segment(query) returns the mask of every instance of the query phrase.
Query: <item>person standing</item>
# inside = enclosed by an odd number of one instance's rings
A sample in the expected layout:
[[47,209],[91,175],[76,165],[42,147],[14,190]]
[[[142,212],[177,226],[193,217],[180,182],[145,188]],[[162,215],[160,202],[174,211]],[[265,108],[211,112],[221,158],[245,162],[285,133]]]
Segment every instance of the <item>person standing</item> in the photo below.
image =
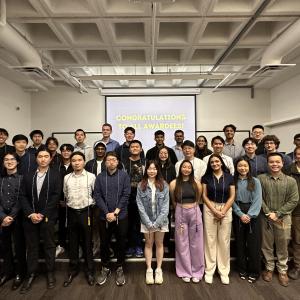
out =
[[257,144],[256,155],[260,155],[265,153],[265,148],[263,143],[262,142],[264,135],[264,126],[260,125],[254,125],[252,128],[251,134],[252,138],[254,138],[255,139]]
[[42,143],[44,136],[42,131],[40,130],[34,130],[30,132],[30,137],[33,143],[28,149],[28,151],[35,155],[38,149],[39,149],[46,146],[43,144]]
[[184,159],[184,155],[182,150],[182,146],[184,139],[184,132],[181,130],[176,130],[174,133],[174,138],[176,142],[176,146],[175,144],[172,148],[174,151],[176,155],[178,161]]
[[93,147],[90,146],[86,144],[85,145],[86,133],[83,129],[77,129],[74,134],[75,140],[76,140],[76,144],[74,146],[74,153],[75,151],[79,151],[81,152],[85,155],[86,161],[92,160],[94,158],[94,154]]
[[230,242],[232,218],[232,208],[231,208],[235,198],[235,190],[233,178],[220,155],[216,154],[212,154],[209,158],[206,173],[202,179],[204,208],[204,236],[205,258],[205,282],[209,284],[213,283],[213,276],[217,267],[220,275],[221,281],[224,284],[229,284],[230,260]]
[[209,155],[213,153],[209,148],[208,150],[208,142],[206,137],[202,135],[199,135],[197,138],[196,143],[195,156],[198,158],[203,160],[204,157]]
[[[142,181],[138,185],[136,200],[141,220],[141,231],[144,235],[145,239],[145,249],[144,251],[147,269],[146,272],[146,284],[163,284],[163,279],[162,265],[164,250],[163,241],[165,232],[168,232],[168,227],[169,219],[168,221],[169,203],[169,188],[167,183],[163,179],[157,161],[151,160],[147,161],[146,168]],[[152,260],[152,251],[154,242],[156,247],[156,255],[157,267],[155,271],[155,280],[154,277],[153,270],[151,266]]]
[[236,196],[235,201],[233,204],[233,228],[234,232],[238,269],[240,278],[244,280],[247,278],[249,283],[253,283],[260,277],[261,263],[261,227],[260,214],[262,202],[262,194],[260,181],[251,175],[251,167],[249,161],[242,157],[236,161],[234,178],[236,190]]
[[[262,174],[258,176],[262,186],[263,199],[262,206],[263,211],[262,224],[262,251],[265,262],[265,269],[262,274],[262,278],[267,282],[271,282],[276,264],[278,275],[279,283],[285,287],[290,283],[287,275],[288,267],[288,239],[290,238],[291,220],[291,214],[293,210],[297,205],[299,200],[298,187],[295,179],[282,173],[283,163],[283,158],[281,154],[277,152],[268,153],[268,157],[267,159],[269,171],[267,174]],[[274,247],[277,258],[277,262],[275,263],[274,252]]]
[[224,126],[223,131],[225,135],[226,139],[225,138],[225,143],[223,151],[224,154],[230,157],[234,160],[244,155],[245,153],[243,147],[234,140],[235,133],[237,128],[236,127],[236,126],[232,124],[229,124]]
[[[300,147],[300,133],[298,133],[294,135],[293,142],[295,146],[295,149],[294,150],[298,147]],[[295,159],[295,155],[294,153],[295,151],[293,151],[287,154],[290,158],[291,158],[293,162],[297,159]]]
[[4,128],[0,128],[0,166],[2,167],[4,155],[8,153],[11,153],[15,151],[14,147],[10,145],[9,146],[6,142],[9,136],[8,131]]
[[49,150],[51,154],[51,158],[50,167],[52,168],[56,168],[54,169],[59,170],[59,166],[61,162],[61,153],[60,155],[57,151],[59,144],[58,139],[54,137],[51,137],[47,138],[45,145],[48,150]]
[[[292,242],[291,240],[292,245],[293,255],[293,269],[288,270],[288,274],[289,278],[295,280],[299,278],[300,272],[300,198],[296,207],[292,213]],[[294,151],[294,156],[295,162],[287,169],[287,174],[293,177],[297,182],[299,198],[300,196],[300,146],[297,146]]]
[[193,283],[197,283],[202,279],[204,272],[204,260],[203,237],[203,233],[202,214],[199,207],[200,198],[202,193],[202,187],[200,182],[194,178],[192,163],[188,160],[183,160],[180,166],[178,177],[170,183],[170,190],[173,206],[175,209],[175,234],[176,264],[176,273],[178,277],[181,277],[184,282],[190,282],[191,278]]
[[70,158],[72,167],[74,171],[64,177],[64,188],[63,188],[66,201],[67,211],[67,222],[69,234],[69,259],[70,257],[68,278],[64,281],[64,287],[68,287],[79,272],[79,248],[80,238],[82,238],[83,248],[83,253],[85,261],[85,270],[87,282],[90,286],[94,286],[94,269],[92,249],[92,207],[95,203],[93,198],[93,194],[95,179],[95,175],[89,172],[84,169],[85,163],[85,157],[83,153],[78,151],[72,153]]
[[51,153],[46,149],[39,149],[36,154],[36,158],[38,166],[37,170],[24,175],[20,198],[25,218],[24,227],[27,250],[27,279],[22,286],[20,293],[26,293],[31,289],[33,282],[37,275],[38,268],[39,250],[40,238],[44,240],[43,247],[45,258],[47,274],[47,288],[51,289],[55,287],[55,278],[54,274],[55,260],[55,225],[58,215],[58,209],[57,209],[61,194],[61,187],[62,183],[60,174],[55,170],[49,167],[51,160]]
[[[5,174],[0,179],[1,184],[0,199],[0,226],[2,230],[0,237],[2,245],[3,255],[3,273],[0,278],[0,286],[4,285],[9,280],[14,277],[12,288],[12,290],[17,290],[22,283],[26,274],[26,250],[24,233],[23,228],[23,217],[21,209],[20,196],[20,192],[23,176],[17,173],[17,166],[19,158],[16,153],[8,153],[4,155],[4,166]],[[14,259],[12,243],[15,245],[16,265],[14,265]]]
[[99,227],[100,233],[100,254],[102,266],[100,274],[96,280],[99,285],[103,285],[111,273],[109,265],[110,255],[110,251],[109,247],[112,234],[114,233],[116,237],[117,249],[117,265],[115,281],[118,286],[124,285],[126,281],[123,268],[125,260],[126,243],[128,227],[128,201],[130,193],[130,179],[128,175],[125,171],[118,169],[119,160],[117,154],[114,152],[107,152],[105,160],[106,170],[102,172],[97,176],[95,186],[95,191],[94,195],[97,205],[100,209],[100,223]]
[[94,145],[94,146],[100,142],[103,142],[106,146],[106,150],[107,152],[114,151],[120,146],[118,142],[114,140],[110,137],[112,133],[112,128],[111,124],[107,123],[106,123],[102,125],[102,136],[103,136],[101,140],[95,142]]

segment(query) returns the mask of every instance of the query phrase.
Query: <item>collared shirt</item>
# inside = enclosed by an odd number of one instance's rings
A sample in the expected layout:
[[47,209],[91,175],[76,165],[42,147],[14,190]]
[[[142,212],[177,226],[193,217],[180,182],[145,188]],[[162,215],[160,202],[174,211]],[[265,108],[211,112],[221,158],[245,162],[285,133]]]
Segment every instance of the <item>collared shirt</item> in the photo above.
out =
[[6,215],[10,213],[15,206],[18,205],[20,190],[21,185],[23,176],[16,173],[10,175],[6,175],[0,179],[1,180],[0,203],[0,215],[2,211],[5,215]]
[[232,143],[229,143],[225,141],[223,152],[226,155],[232,158],[233,160],[242,156],[245,154],[244,148],[240,145],[235,143],[234,139]]
[[184,159],[184,156],[181,146],[178,146],[176,145],[171,148],[174,150],[174,151],[178,160],[179,161]]
[[103,140],[96,141],[94,144],[94,146],[100,142],[104,143],[106,146],[106,153],[112,151],[116,151],[116,149],[120,146],[118,142],[110,138],[109,138],[108,142],[104,142]]
[[86,159],[86,161],[92,160],[94,157],[94,151],[92,147],[88,145],[84,144],[81,145],[83,146],[80,146],[76,143],[74,146],[74,152],[77,151],[78,151],[84,154]]
[[[225,156],[222,152],[222,154],[220,154],[221,158],[223,159],[224,163],[229,170],[232,176],[233,174],[234,176],[234,166],[232,158],[226,155]],[[203,160],[207,165],[210,156],[212,155],[208,155],[203,158]]]
[[[192,163],[194,171],[194,178],[200,181],[201,181],[202,176],[205,174],[207,168],[207,164],[205,162],[198,158],[195,157],[189,161]],[[179,169],[181,164],[183,160],[177,162],[175,166],[176,171],[176,175],[177,177],[179,173]]]
[[64,177],[64,193],[66,200],[67,206],[74,209],[81,209],[94,204],[95,202],[92,196],[94,188],[95,180],[96,179],[95,175],[85,170],[83,170],[81,174],[77,175],[73,172],[69,174]]
[[297,184],[295,179],[282,173],[276,178],[269,174],[262,174],[258,176],[262,186],[263,201],[262,206],[264,213],[267,214],[271,212],[277,212],[278,217],[291,214],[291,213],[298,203],[299,197]]

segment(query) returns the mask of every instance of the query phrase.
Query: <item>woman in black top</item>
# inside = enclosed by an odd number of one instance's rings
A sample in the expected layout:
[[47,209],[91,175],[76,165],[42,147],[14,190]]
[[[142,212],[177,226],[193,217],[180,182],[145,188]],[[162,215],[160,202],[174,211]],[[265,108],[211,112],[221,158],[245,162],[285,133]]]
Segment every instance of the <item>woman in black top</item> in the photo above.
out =
[[172,163],[170,159],[168,150],[166,147],[162,147],[159,151],[157,160],[163,177],[165,181],[169,184],[172,180],[176,178],[176,174],[175,167]]
[[212,154],[212,151],[210,149],[209,150],[207,145],[208,143],[206,137],[202,135],[199,135],[196,141],[196,147],[195,156],[198,158],[202,159],[206,156]]
[[176,273],[178,277],[181,277],[184,282],[190,282],[191,278],[194,283],[197,283],[202,279],[204,272],[203,230],[202,215],[198,206],[202,191],[201,183],[194,179],[194,172],[192,163],[188,160],[183,160],[180,166],[178,177],[170,183],[170,189],[173,206],[176,207],[175,218],[175,237],[176,259]]
[[217,266],[223,284],[229,284],[230,258],[230,243],[232,216],[232,206],[235,196],[235,188],[233,178],[226,166],[220,155],[216,154],[212,154],[209,159],[206,172],[202,179],[204,207],[204,230],[205,260],[206,264],[205,271],[205,282],[211,284],[213,281],[213,276]]

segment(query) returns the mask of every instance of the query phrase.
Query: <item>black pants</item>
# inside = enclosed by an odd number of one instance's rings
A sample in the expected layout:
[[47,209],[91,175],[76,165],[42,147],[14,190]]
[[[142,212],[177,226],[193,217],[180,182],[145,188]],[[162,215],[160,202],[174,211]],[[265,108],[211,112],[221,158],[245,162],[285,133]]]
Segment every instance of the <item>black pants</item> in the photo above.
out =
[[[69,266],[70,272],[79,272],[79,251],[80,239],[82,239],[83,253],[86,265],[86,272],[92,274],[94,268],[92,248],[92,209],[79,210],[68,208],[68,219],[69,241],[69,252],[70,264]],[[90,224],[88,224],[88,218],[90,214]]]
[[103,220],[100,220],[100,226],[99,224],[100,232],[100,255],[103,266],[108,267],[109,265],[110,254],[109,250],[109,246],[112,234],[115,233],[116,238],[117,262],[117,266],[123,266],[125,259],[126,241],[128,229],[128,219],[127,217],[121,220],[118,220],[118,224],[115,222],[109,223]]
[[36,273],[38,270],[39,248],[40,243],[40,239],[43,240],[43,247],[46,266],[47,272],[53,272],[55,267],[55,251],[56,247],[55,242],[55,220],[48,219],[48,222],[43,221],[37,224],[33,224],[29,218],[24,221],[24,228],[26,240],[27,250],[27,268],[28,274]]
[[245,224],[241,222],[239,217],[233,214],[233,226],[235,237],[236,248],[237,254],[237,263],[239,272],[246,273],[251,276],[256,278],[259,277],[261,269],[261,222],[260,215],[256,218],[252,218],[250,224]]
[[58,244],[64,248],[66,248],[67,242],[67,236],[66,217],[66,207],[59,206],[58,226]]
[[[9,276],[14,274],[14,273],[19,275],[23,277],[26,273],[26,248],[24,232],[23,227],[23,217],[21,216],[17,216],[11,225],[7,227],[2,227],[2,233],[1,237],[2,242],[3,262],[3,274]],[[16,264],[14,267],[14,260],[12,243],[14,244],[14,248],[16,256]]]
[[138,247],[142,247],[142,235],[140,231],[141,230],[141,226],[140,217],[137,205],[137,204],[133,202],[128,204],[128,247],[133,248]]

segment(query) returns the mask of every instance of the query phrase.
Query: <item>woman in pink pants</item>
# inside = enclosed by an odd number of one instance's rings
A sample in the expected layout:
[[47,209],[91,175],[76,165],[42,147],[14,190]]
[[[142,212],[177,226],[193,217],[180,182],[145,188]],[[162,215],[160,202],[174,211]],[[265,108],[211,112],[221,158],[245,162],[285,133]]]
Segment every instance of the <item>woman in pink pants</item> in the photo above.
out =
[[170,183],[170,189],[172,201],[175,208],[175,239],[176,261],[176,273],[178,277],[181,277],[184,282],[192,282],[197,283],[202,279],[204,272],[203,232],[202,215],[199,206],[199,202],[202,191],[201,183],[194,179],[194,172],[192,163],[188,160],[184,160],[180,166],[178,177]]

